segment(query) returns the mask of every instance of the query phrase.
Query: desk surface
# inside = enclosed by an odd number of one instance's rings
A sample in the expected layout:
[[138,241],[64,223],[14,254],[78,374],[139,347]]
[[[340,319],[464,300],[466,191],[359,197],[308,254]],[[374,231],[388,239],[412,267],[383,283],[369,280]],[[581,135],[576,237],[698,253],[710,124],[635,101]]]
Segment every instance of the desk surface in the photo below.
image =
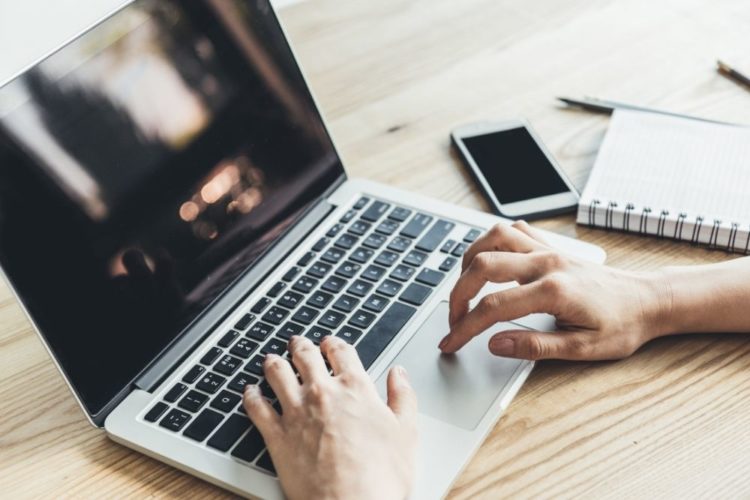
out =
[[[579,188],[583,186],[608,123],[605,117],[556,108],[553,96],[589,94],[737,122],[750,122],[750,93],[714,73],[716,57],[750,69],[747,51],[750,15],[746,0],[569,0],[563,3],[555,0],[407,0],[351,1],[317,0],[290,7],[281,13],[352,176],[371,178],[473,208],[488,209],[449,148],[448,131],[457,125],[478,120],[526,116]],[[652,342],[626,361],[588,363],[542,362],[456,483],[451,497],[500,496],[723,496],[750,491],[750,467],[745,450],[750,449],[750,343],[745,336],[716,335],[663,339]],[[69,495],[73,497],[178,496],[224,497],[226,492],[113,443],[87,423],[7,288],[0,287],[0,489],[9,498]],[[634,269],[724,260],[729,255],[692,246],[578,227],[571,215],[538,222],[538,226],[598,244],[607,250],[611,265]]]

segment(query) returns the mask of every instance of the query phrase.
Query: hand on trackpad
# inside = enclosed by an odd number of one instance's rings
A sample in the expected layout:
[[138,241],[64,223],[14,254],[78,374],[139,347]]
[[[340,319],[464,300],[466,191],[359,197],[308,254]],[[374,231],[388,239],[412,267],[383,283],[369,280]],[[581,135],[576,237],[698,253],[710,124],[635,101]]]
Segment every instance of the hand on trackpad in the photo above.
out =
[[[488,352],[488,340],[493,334],[506,329],[518,330],[520,326],[507,323],[499,323],[482,333],[453,355],[443,355],[437,348],[438,343],[448,332],[449,302],[440,302],[417,332],[391,363],[405,367],[418,398],[420,412],[432,417],[468,430],[474,429],[524,361],[497,357]],[[387,371],[376,381],[380,390],[384,392]]]

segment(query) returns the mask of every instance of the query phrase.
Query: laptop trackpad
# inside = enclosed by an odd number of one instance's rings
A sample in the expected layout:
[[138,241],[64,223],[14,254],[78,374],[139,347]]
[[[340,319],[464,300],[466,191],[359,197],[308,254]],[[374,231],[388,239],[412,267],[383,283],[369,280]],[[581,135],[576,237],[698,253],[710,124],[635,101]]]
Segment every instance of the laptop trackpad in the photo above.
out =
[[[447,302],[440,302],[417,332],[391,363],[405,367],[418,398],[420,412],[467,430],[474,430],[523,361],[496,357],[488,351],[488,340],[493,334],[506,329],[521,329],[522,327],[508,323],[498,323],[475,338],[454,355],[442,355],[436,346],[448,331],[448,321],[449,307]],[[386,372],[376,381],[381,393],[385,393]]]

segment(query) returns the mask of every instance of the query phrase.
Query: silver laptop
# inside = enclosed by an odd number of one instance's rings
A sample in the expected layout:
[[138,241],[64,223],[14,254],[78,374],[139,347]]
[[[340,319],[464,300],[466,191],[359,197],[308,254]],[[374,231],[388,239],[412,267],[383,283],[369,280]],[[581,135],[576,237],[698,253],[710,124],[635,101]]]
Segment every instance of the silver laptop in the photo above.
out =
[[[5,275],[88,419],[114,440],[241,495],[270,498],[283,496],[272,463],[260,436],[241,409],[241,391],[246,384],[259,384],[266,398],[276,400],[260,366],[265,353],[285,354],[290,335],[304,335],[317,342],[326,335],[337,335],[354,345],[374,381],[383,390],[383,375],[392,363],[405,365],[419,395],[421,444],[415,497],[442,497],[532,370],[532,363],[490,356],[483,336],[452,357],[441,357],[436,344],[447,331],[447,298],[459,271],[462,253],[481,232],[501,219],[367,181],[349,180],[274,12],[265,0],[145,1],[134,2],[0,88],[0,261]],[[600,262],[605,257],[599,248],[548,233],[549,241],[572,254]],[[488,334],[507,327],[550,328],[550,318],[542,315],[494,326]]]

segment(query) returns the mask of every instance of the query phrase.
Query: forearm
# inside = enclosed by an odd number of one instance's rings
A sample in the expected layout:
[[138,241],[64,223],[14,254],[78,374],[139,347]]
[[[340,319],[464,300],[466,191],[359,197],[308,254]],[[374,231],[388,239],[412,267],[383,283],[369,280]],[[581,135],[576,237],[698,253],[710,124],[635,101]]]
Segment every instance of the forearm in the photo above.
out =
[[666,335],[678,333],[721,332],[750,332],[750,256],[716,264],[685,267],[670,267],[657,272],[657,279],[661,295],[658,306],[660,311],[655,329],[658,335]]

